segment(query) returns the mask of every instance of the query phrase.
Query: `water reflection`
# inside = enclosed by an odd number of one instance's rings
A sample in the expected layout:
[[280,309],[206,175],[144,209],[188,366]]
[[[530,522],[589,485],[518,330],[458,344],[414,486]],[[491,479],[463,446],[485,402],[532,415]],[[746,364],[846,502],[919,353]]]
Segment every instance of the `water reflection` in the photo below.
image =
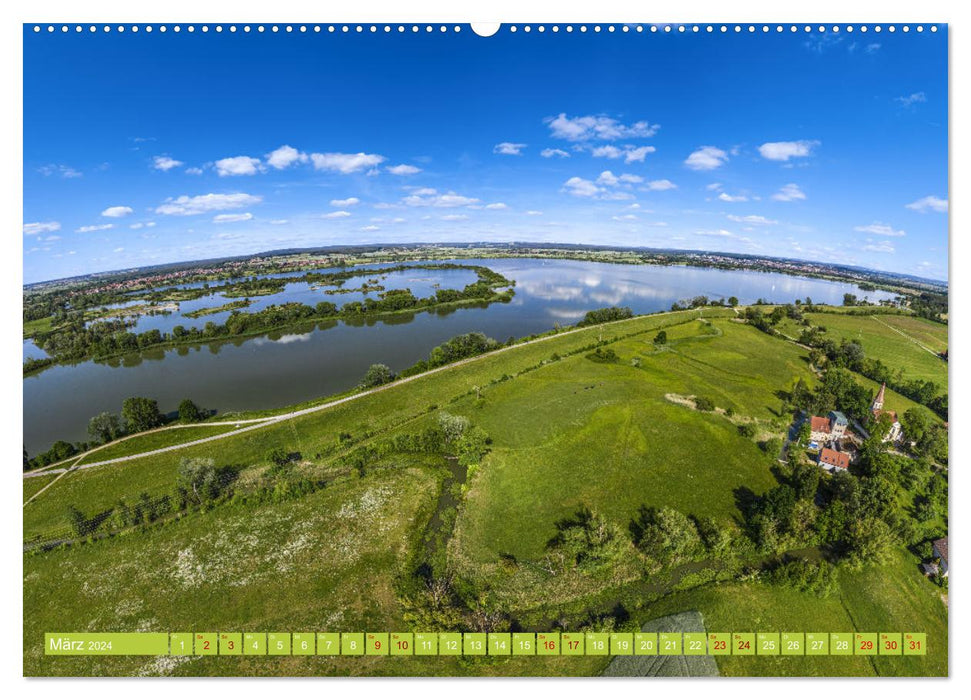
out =
[[[24,443],[31,454],[46,448],[56,439],[85,440],[88,418],[102,411],[118,412],[124,398],[135,395],[156,398],[163,412],[173,411],[184,397],[220,411],[275,408],[346,390],[357,383],[371,363],[382,362],[399,371],[426,356],[432,347],[455,335],[478,330],[500,340],[533,334],[578,321],[587,310],[610,305],[629,305],[637,314],[665,310],[674,302],[700,294],[716,299],[734,296],[748,304],[760,297],[780,303],[810,297],[817,303],[840,303],[845,292],[875,301],[893,296],[882,292],[864,292],[854,285],[768,273],[693,268],[621,265],[567,261],[500,259],[462,262],[485,265],[516,281],[516,295],[510,303],[442,308],[430,313],[405,313],[377,319],[331,320],[253,337],[160,349],[106,361],[54,366],[24,380]],[[426,297],[436,285],[455,288],[474,281],[475,274],[461,270],[399,272],[384,282],[386,288],[423,285],[416,293]],[[286,300],[329,300],[339,303],[359,299],[364,295],[325,295],[320,291],[288,284],[287,295],[257,298],[250,311]],[[141,318],[138,323],[178,325],[174,315]],[[208,298],[183,303],[183,312],[216,304]],[[197,318],[197,324],[224,319],[229,313]],[[24,342],[25,355],[32,343]]]

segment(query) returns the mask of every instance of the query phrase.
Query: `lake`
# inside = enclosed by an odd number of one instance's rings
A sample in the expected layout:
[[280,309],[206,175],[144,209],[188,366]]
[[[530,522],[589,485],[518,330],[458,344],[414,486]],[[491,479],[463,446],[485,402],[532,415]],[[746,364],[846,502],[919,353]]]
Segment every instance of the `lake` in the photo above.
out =
[[[479,330],[498,340],[529,335],[576,322],[589,310],[607,306],[629,306],[636,314],[668,310],[674,302],[702,294],[716,300],[736,296],[743,305],[761,297],[771,302],[788,302],[809,297],[816,303],[841,304],[845,292],[875,301],[894,297],[885,291],[863,292],[856,285],[780,274],[677,266],[625,265],[563,260],[513,259],[453,260],[460,264],[486,266],[516,281],[516,294],[511,303],[391,317],[355,326],[342,321],[234,341],[150,351],[106,362],[89,361],[52,367],[23,380],[24,444],[31,456],[46,449],[56,440],[85,441],[88,418],[103,411],[119,412],[123,399],[133,395],[157,399],[162,412],[174,411],[181,400],[189,397],[201,406],[223,412],[276,408],[344,391],[356,385],[371,364],[381,362],[398,371],[427,356],[432,347],[458,334]],[[391,273],[380,281],[386,289],[409,287],[418,296],[429,296],[437,286],[457,289],[477,279],[471,270],[413,270]],[[230,312],[185,319],[183,313],[228,302],[219,294],[181,303],[179,313],[139,317],[135,332],[156,328],[165,332],[176,325],[203,327],[207,321],[224,322]],[[292,300],[310,304],[325,300],[339,305],[364,298],[361,292],[329,295],[304,283],[290,283],[281,294],[254,298],[247,312]],[[24,357],[44,355],[30,340],[24,340]],[[350,290],[371,277],[363,267],[361,277],[348,280],[344,286]]]

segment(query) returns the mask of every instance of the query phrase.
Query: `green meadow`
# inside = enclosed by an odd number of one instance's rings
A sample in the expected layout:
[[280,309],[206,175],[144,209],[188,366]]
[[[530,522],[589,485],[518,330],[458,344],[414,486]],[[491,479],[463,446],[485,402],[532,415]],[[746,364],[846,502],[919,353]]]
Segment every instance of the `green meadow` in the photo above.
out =
[[948,379],[948,364],[932,353],[922,348],[921,343],[937,353],[947,348],[947,326],[915,317],[885,314],[866,316],[827,313],[806,315],[813,325],[825,327],[828,335],[836,339],[857,340],[861,342],[868,357],[880,360],[890,368],[902,371],[904,378],[931,381],[946,390]]
[[[526,571],[541,558],[559,520],[587,505],[625,531],[640,505],[672,507],[732,529],[740,520],[739,493],[762,493],[776,485],[774,458],[738,432],[738,424],[753,424],[760,436],[782,437],[788,426],[781,395],[799,379],[814,383],[804,348],[740,323],[731,309],[703,309],[637,318],[548,336],[396,383],[346,402],[200,445],[69,473],[24,508],[24,540],[69,531],[68,508],[78,507],[89,517],[112,510],[119,501],[173,493],[182,457],[207,457],[238,470],[240,486],[257,483],[270,469],[267,455],[277,447],[295,455],[300,473],[321,480],[322,489],[280,501],[231,500],[106,538],[24,554],[24,671],[29,675],[596,675],[610,658],[227,658],[45,657],[37,641],[48,631],[405,631],[417,629],[402,597],[426,546],[424,538],[437,521],[449,523],[444,555],[451,576],[483,591],[483,600],[498,600],[522,620],[544,620],[548,604],[563,605],[575,620],[619,594],[630,600],[631,624],[691,609],[702,612],[709,631],[779,630],[804,631],[925,631],[943,653],[920,659],[718,659],[722,675],[936,675],[946,673],[947,612],[938,588],[918,574],[916,558],[901,550],[890,564],[840,572],[841,593],[825,599],[752,581],[705,584],[677,593],[630,565],[608,580],[590,576],[561,580],[544,598],[543,576],[502,573],[501,561],[512,558]],[[435,425],[443,412],[465,417],[489,436],[489,451],[448,506],[446,461],[435,456],[397,453],[375,457],[357,474],[342,461],[347,456]],[[234,428],[202,425],[119,440],[89,457],[92,462],[156,448]],[[24,479],[25,501],[54,477]],[[867,324],[863,344],[869,349],[888,329]],[[887,407],[906,411],[907,400],[888,392]],[[697,411],[690,397],[709,398],[716,410]],[[593,353],[598,342],[614,352],[608,359]],[[908,352],[935,358],[908,341]],[[661,328],[668,334],[664,344],[652,342]],[[827,314],[819,322],[836,331]]]

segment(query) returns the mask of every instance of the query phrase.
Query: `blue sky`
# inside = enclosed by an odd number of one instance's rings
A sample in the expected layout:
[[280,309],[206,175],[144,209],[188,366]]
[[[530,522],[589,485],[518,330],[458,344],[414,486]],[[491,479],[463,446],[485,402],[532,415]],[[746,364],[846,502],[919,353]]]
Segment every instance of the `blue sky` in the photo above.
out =
[[271,249],[368,242],[457,241],[545,241],[731,251],[844,263],[947,280],[947,29],[931,33],[756,33],[516,32],[481,39],[470,31],[439,33],[228,33],[36,33],[24,27],[24,279],[28,282],[135,266],[259,252]]

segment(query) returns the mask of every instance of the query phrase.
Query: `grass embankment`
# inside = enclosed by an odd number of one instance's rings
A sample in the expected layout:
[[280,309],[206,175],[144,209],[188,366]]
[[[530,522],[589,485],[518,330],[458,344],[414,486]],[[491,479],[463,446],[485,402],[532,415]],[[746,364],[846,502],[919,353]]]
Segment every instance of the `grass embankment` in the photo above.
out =
[[596,342],[601,337],[651,331],[659,327],[695,318],[697,313],[688,311],[639,318],[601,328],[595,327],[551,337],[541,342],[519,346],[438,371],[405,383],[390,385],[381,391],[320,411],[214,442],[116,464],[94,467],[71,474],[33,503],[24,513],[24,538],[67,527],[66,511],[70,504],[84,505],[85,513],[96,513],[114,506],[120,498],[135,499],[142,490],[154,495],[172,490],[181,457],[214,457],[219,463],[243,467],[264,463],[266,454],[276,446],[298,451],[307,459],[316,460],[315,455],[332,452],[340,434],[349,433],[356,440],[371,434],[388,434],[396,427],[426,414],[432,405],[446,409],[450,401],[468,394],[474,385],[484,387],[506,375],[510,376],[548,360],[553,353],[565,355]]

